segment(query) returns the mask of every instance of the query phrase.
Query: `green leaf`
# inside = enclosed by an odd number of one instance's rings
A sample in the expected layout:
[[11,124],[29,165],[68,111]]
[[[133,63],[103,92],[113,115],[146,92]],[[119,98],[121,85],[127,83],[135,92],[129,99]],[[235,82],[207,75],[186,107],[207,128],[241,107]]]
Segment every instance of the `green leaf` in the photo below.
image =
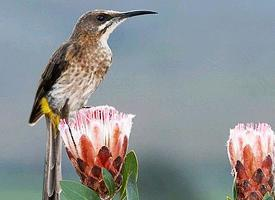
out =
[[263,198],[263,200],[273,200],[273,197],[268,193],[267,192]]
[[121,189],[120,191],[121,195],[121,199],[124,199],[126,196],[126,188],[128,183],[128,179],[131,173],[134,179],[136,183],[137,182],[138,174],[138,164],[137,157],[134,151],[131,151],[126,155],[122,171],[122,175],[123,177]]
[[121,195],[120,200],[127,200],[126,197],[127,199],[126,194],[126,189],[125,192]]
[[109,192],[109,195],[112,197],[114,195],[115,191],[115,183],[111,174],[107,169],[103,168],[102,171],[103,179],[106,186]]
[[136,175],[134,173],[130,173],[132,174],[128,177],[128,183],[126,189],[127,200],[139,200],[139,197],[137,184]]
[[121,195],[120,200],[126,200],[126,187],[123,191],[121,187],[120,193]]
[[62,187],[63,194],[67,200],[100,200],[99,196],[92,190],[89,188],[78,182],[73,181],[63,180],[64,181],[60,181],[61,189]]
[[[128,183],[130,175],[131,175],[131,182],[135,182],[136,184],[138,177],[138,164],[137,157],[134,151],[130,151],[126,156],[122,170],[122,177],[123,177],[122,181],[122,185],[120,191],[120,195],[121,195],[120,199],[122,200],[126,199],[126,195],[128,197],[126,188],[127,188]],[[138,190],[133,188],[132,190],[130,189],[129,191],[136,191]]]
[[227,196],[226,195],[226,200],[232,200],[231,197]]

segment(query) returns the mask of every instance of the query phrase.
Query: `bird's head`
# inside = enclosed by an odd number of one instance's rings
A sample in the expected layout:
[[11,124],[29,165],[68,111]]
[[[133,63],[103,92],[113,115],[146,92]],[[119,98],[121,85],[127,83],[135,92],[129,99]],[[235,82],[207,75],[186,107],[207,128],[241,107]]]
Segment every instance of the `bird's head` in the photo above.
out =
[[142,15],[151,14],[158,14],[155,12],[151,11],[147,11],[141,10],[125,12],[121,12],[109,10],[93,10],[95,11],[90,11],[81,16],[78,21],[75,27],[72,37],[77,36],[84,34],[87,34],[94,37],[108,41],[109,36],[114,30],[116,27],[127,19],[131,17]]

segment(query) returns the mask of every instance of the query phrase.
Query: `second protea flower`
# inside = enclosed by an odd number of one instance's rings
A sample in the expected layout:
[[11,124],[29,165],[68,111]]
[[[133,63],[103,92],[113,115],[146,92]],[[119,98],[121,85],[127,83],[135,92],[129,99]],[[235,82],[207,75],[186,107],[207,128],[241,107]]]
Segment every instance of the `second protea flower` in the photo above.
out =
[[273,142],[274,134],[269,125],[264,123],[256,125],[250,124],[238,124],[235,128],[230,130],[230,134],[229,139],[227,143],[227,147],[229,159],[234,172],[237,196],[237,200],[261,200],[266,193],[269,192],[271,193],[273,185],[273,176],[272,172],[273,160]]
[[102,168],[106,168],[112,175],[116,184],[116,189],[119,189],[122,179],[121,172],[122,166],[128,146],[128,142],[132,125],[133,115],[121,113],[112,107],[106,106],[100,106],[98,107],[86,108],[79,111],[76,115],[74,119],[70,119],[68,124],[65,120],[61,121],[59,128],[61,135],[65,145],[68,156],[80,177],[82,183],[97,192],[103,200],[104,199],[108,198],[108,192],[101,173]]

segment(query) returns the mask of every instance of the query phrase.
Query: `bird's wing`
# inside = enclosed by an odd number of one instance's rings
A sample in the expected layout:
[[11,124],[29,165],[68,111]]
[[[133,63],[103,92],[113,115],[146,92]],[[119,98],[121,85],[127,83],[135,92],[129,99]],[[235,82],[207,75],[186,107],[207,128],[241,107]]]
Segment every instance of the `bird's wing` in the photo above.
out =
[[40,103],[41,99],[42,98],[50,91],[52,87],[60,76],[62,72],[63,72],[68,68],[69,64],[69,60],[76,55],[79,50],[79,46],[77,44],[73,43],[65,43],[53,54],[46,68],[41,77],[38,88],[36,93],[34,102],[31,114],[29,120],[29,124],[33,125],[34,124],[40,119],[43,114],[41,111]]

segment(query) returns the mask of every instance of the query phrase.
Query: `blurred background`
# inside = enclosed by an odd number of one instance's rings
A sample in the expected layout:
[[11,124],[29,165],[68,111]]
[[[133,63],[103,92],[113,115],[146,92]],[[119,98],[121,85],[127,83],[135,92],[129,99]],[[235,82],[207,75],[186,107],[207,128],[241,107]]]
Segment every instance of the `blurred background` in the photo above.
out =
[[[241,0],[175,0],[171,1],[163,0],[116,1],[104,0],[99,1],[85,0],[27,0],[23,1],[9,0],[0,0],[0,58],[1,62],[0,85],[0,199],[38,200],[41,195],[44,154],[46,135],[43,119],[34,127],[29,127],[27,123],[39,78],[53,51],[69,36],[76,21],[83,12],[99,8],[125,11],[136,9],[146,9],[158,11],[159,16],[147,16],[132,18],[120,26],[111,36],[109,42],[113,52],[113,64],[104,82],[90,99],[89,105],[112,105],[122,111],[136,114],[130,142],[130,149],[135,149],[139,157],[140,165],[139,187],[142,200],[190,199],[195,200],[221,200],[231,193],[232,178],[225,145],[230,130],[239,122],[266,122],[275,127],[275,1]],[[63,165],[65,179],[78,179],[65,155]]]

